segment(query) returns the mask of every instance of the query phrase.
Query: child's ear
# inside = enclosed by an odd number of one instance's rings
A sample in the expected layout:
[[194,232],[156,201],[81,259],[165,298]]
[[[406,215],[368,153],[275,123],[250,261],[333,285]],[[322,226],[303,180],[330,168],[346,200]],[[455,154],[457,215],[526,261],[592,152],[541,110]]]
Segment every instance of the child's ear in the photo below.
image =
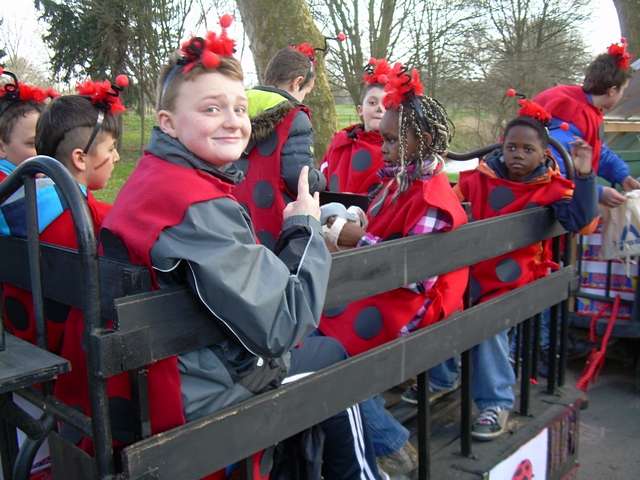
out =
[[358,116],[362,118],[362,105],[358,105],[356,106],[357,114]]
[[175,126],[173,116],[171,112],[166,110],[159,110],[156,115],[159,128],[166,134],[174,138],[176,138]]
[[7,156],[7,154],[5,148],[6,148],[5,144],[1,139],[0,142],[0,158],[6,158]]
[[87,168],[87,164],[85,158],[85,154],[82,148],[76,148],[71,152],[71,156],[70,160],[71,164],[76,171],[80,172],[84,172]]
[[292,81],[291,85],[294,92],[301,90],[301,86],[304,81],[305,77],[301,76],[296,76]]

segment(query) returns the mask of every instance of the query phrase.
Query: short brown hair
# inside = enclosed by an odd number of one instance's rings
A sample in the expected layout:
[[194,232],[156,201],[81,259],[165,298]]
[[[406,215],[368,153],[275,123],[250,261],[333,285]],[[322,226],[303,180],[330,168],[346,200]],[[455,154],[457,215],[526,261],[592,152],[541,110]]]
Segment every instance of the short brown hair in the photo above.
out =
[[309,84],[315,77],[315,71],[313,63],[309,58],[302,53],[290,47],[287,47],[280,50],[272,57],[267,66],[264,76],[264,83],[269,86],[279,87],[287,84],[301,75],[304,79],[301,88]]
[[[66,95],[57,98],[47,105],[36,124],[36,150],[39,155],[47,155],[55,158],[67,166],[73,150],[77,148],[85,148],[96,125],[99,113],[99,109],[94,105],[88,97],[77,95]],[[109,113],[105,113],[100,132],[110,133],[116,140],[120,135],[120,125],[118,119]]]
[[622,70],[618,66],[619,57],[613,56],[605,53],[599,55],[587,68],[583,84],[583,89],[586,93],[594,95],[602,95],[606,93],[609,88],[614,87],[621,88],[631,77],[631,69]]
[[0,115],[0,139],[5,143],[9,143],[11,140],[11,136],[16,123],[22,118],[33,112],[40,114],[44,108],[44,104],[31,101],[26,102],[11,100],[0,100],[0,111],[2,112]]
[[168,64],[163,67],[158,78],[157,87],[156,110],[165,110],[172,111],[175,107],[175,102],[179,88],[185,81],[189,81],[194,79],[201,74],[215,72],[235,80],[243,82],[244,78],[242,68],[238,60],[233,57],[220,57],[220,63],[215,69],[211,70],[207,69],[200,64],[198,64],[185,74],[179,71],[183,67],[177,63],[182,57],[176,52],[172,57]]

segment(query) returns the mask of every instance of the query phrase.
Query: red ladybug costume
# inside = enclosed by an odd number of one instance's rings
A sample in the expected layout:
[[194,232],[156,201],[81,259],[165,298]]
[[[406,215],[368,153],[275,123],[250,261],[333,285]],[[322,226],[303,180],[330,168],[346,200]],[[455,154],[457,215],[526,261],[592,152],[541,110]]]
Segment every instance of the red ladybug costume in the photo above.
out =
[[571,85],[560,85],[548,89],[535,96],[533,100],[545,109],[553,117],[574,125],[579,129],[584,139],[592,148],[592,170],[597,173],[601,150],[600,130],[603,123],[603,113],[589,101],[588,97],[581,86]]
[[268,139],[260,143],[251,149],[248,158],[248,168],[243,182],[236,186],[233,193],[236,198],[249,212],[254,228],[255,233],[259,241],[267,246],[271,247],[280,236],[283,222],[283,211],[286,205],[284,195],[287,191],[285,183],[281,176],[281,160],[282,150],[287,140],[291,126],[298,112],[302,111],[309,115],[309,110],[304,105],[298,105],[291,109],[275,128],[274,134]]
[[336,133],[325,155],[326,169],[324,173],[327,180],[328,189],[333,192],[345,192],[365,195],[371,193],[380,183],[378,172],[383,166],[383,158],[381,150],[383,140],[378,131],[365,131],[362,125],[354,125]]
[[[399,337],[402,328],[408,324],[427,300],[431,302],[418,328],[430,325],[462,308],[462,300],[468,277],[468,270],[464,268],[439,276],[433,287],[427,292],[419,293],[403,288],[396,289],[351,303],[345,307],[324,313],[319,329],[326,335],[334,337],[341,341],[351,356],[360,353]],[[409,189],[394,199],[397,183],[392,179],[372,202],[367,214],[369,221],[367,232],[386,240],[406,236],[431,206],[448,214],[453,230],[466,222],[466,216],[450,186],[446,174],[440,173],[427,180],[415,180]]]
[[[571,199],[574,187],[572,182],[562,177],[556,164],[543,175],[529,182],[516,182],[501,178],[483,161],[476,170],[461,173],[459,183],[455,188],[461,200],[471,201],[473,219],[477,220],[490,218],[538,206],[545,206],[561,200]],[[484,301],[545,276],[549,268],[553,266],[549,240],[533,244],[495,258],[478,263],[471,268],[470,285],[472,299],[476,302],[480,300]]]

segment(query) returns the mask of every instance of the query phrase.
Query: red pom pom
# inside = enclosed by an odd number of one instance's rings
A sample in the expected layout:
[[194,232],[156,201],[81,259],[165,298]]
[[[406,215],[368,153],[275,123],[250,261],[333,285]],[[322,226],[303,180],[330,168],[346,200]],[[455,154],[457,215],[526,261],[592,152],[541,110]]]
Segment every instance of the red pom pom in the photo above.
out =
[[234,20],[234,17],[230,14],[225,14],[220,17],[219,22],[222,28],[226,28],[230,27]]
[[568,126],[570,125],[566,122],[562,122],[560,125],[560,129],[564,131],[568,131],[570,127]]
[[115,82],[118,87],[124,88],[129,86],[129,80],[127,76],[123,74],[119,74],[115,79]]
[[343,32],[339,32],[337,36],[337,40],[340,42],[345,41],[347,37],[345,33]]
[[379,83],[384,85],[385,84],[388,82],[388,76],[385,74],[383,74],[378,76],[378,81]]
[[218,55],[214,53],[209,50],[202,51],[201,61],[202,65],[207,69],[212,69],[217,67],[220,63],[220,59]]
[[540,105],[535,102],[531,101],[527,99],[521,99],[517,101],[522,108],[518,111],[519,116],[526,116],[531,117],[546,125],[551,121],[551,115]]
[[508,97],[515,97],[516,95],[516,90],[512,88],[508,88],[505,94]]

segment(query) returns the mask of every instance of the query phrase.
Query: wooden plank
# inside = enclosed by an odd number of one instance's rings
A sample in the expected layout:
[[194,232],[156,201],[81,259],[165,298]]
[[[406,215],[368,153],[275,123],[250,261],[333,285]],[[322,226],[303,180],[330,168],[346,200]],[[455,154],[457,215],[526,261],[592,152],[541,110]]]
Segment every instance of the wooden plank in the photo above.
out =
[[640,132],[640,121],[624,121],[606,120],[604,124],[604,129],[606,133],[623,132]]
[[453,356],[567,298],[569,285],[574,275],[573,268],[567,267],[540,280],[457,314],[442,322],[347,360],[299,381],[169,431],[141,441],[124,449],[122,455],[124,472],[132,479],[141,477],[150,470],[154,470],[158,479],[199,478],[275,443],[325,419],[351,405],[400,383],[417,374]]
[[[385,242],[380,245],[339,253],[334,256],[325,308],[330,308],[377,293],[395,288],[489,258],[563,232],[562,228],[547,209],[538,208],[507,216],[471,223],[451,233],[418,236]],[[184,287],[149,293],[116,301],[119,328],[130,333],[106,333],[99,337],[100,375],[109,376],[125,370],[141,367],[168,356],[214,344],[226,334],[224,325],[213,318],[194,297],[191,291]],[[508,237],[504,235],[505,230],[512,234]]]
[[[65,305],[81,307],[84,293],[82,286],[83,268],[77,251],[47,244],[41,244],[41,255],[43,290],[45,298],[57,301]],[[114,318],[113,300],[130,294],[147,291],[152,287],[148,269],[104,257],[99,257],[101,300],[101,311],[103,318]],[[26,268],[27,250],[27,243],[25,239],[0,236],[0,250],[2,257],[0,264],[0,282],[6,282],[30,291],[31,287],[28,268]],[[72,283],[69,279],[76,279]]]
[[0,353],[0,394],[10,392],[53,379],[59,375],[70,371],[70,365],[67,360],[9,334],[6,334],[6,349]]
[[450,233],[424,235],[389,241],[372,247],[366,247],[334,254],[325,308],[335,308],[352,301],[438,275],[529,245],[537,241],[562,234],[564,230],[554,218],[551,211],[543,208],[536,208],[509,215],[470,223]]

